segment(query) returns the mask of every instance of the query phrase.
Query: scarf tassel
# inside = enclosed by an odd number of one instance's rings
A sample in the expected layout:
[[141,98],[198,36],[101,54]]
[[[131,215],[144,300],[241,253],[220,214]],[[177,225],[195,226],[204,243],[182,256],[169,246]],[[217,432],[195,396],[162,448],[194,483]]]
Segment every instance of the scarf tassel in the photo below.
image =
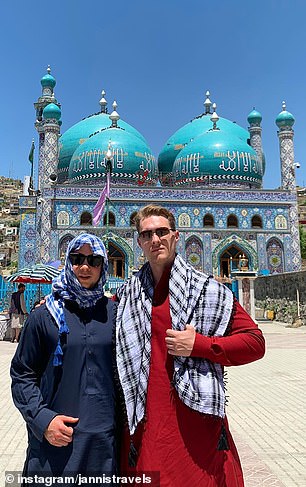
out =
[[64,333],[69,334],[69,329],[66,323],[67,322],[61,322],[61,324],[60,328],[59,333],[62,334]]
[[128,463],[130,467],[136,467],[138,454],[137,449],[136,449],[134,444],[132,440],[130,442],[130,448],[128,456]]
[[58,366],[62,365],[62,361],[63,351],[61,347],[60,338],[59,340],[56,349],[54,353],[53,364],[53,366]]
[[224,424],[224,420],[222,420],[220,437],[219,440],[217,448],[219,450],[229,450],[229,446],[226,429]]

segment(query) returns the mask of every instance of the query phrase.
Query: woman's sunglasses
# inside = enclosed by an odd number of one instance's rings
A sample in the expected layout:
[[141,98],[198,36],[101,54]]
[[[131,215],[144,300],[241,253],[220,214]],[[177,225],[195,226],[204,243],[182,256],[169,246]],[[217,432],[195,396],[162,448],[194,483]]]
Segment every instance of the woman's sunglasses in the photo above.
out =
[[85,255],[81,253],[69,253],[69,259],[72,265],[83,265],[85,261],[86,261],[89,266],[92,267],[99,267],[103,262],[103,257],[100,255],[89,254],[91,255]]

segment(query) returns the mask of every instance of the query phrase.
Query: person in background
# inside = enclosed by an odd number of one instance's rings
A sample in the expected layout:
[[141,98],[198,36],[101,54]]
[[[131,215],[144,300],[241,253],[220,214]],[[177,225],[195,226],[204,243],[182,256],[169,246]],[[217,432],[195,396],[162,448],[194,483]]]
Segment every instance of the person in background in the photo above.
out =
[[18,343],[19,339],[20,333],[24,323],[24,321],[28,313],[25,303],[24,297],[25,285],[22,283],[18,283],[18,290],[12,294],[10,308],[9,312],[11,317],[11,327],[12,331],[11,340],[12,344],[16,340]]
[[103,291],[108,266],[106,250],[102,241],[94,235],[83,234],[72,240],[68,246],[64,268],[52,284],[52,294],[46,296],[45,303],[33,311],[29,317],[11,365],[12,393],[14,402],[26,421],[28,433],[28,446],[24,470],[24,476],[38,475],[57,476],[81,474],[85,476],[116,473],[117,464],[116,425],[115,409],[116,405],[112,363],[112,333],[115,303],[104,296]]
[[127,426],[123,438],[121,469],[130,473],[159,472],[160,480],[153,484],[163,487],[243,487],[243,476],[238,454],[229,427],[225,412],[224,366],[234,366],[244,364],[260,359],[265,353],[265,343],[261,331],[235,299],[229,289],[214,279],[194,269],[175,252],[179,237],[173,214],[164,207],[150,205],[141,209],[135,218],[139,244],[147,261],[137,274],[131,277],[117,293],[116,353],[117,373],[125,406]]

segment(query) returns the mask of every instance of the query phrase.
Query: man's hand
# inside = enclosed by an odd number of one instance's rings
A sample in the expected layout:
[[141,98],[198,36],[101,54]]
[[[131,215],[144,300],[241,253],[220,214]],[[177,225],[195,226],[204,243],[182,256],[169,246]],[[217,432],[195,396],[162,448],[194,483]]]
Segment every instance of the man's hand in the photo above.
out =
[[196,332],[193,326],[187,323],[185,331],[177,331],[170,329],[166,329],[166,336],[165,340],[169,355],[183,356],[187,357],[191,354],[194,344]]
[[66,446],[72,441],[73,429],[71,426],[68,426],[64,423],[77,423],[80,418],[76,418],[63,415],[59,415],[55,417],[50,423],[45,431],[44,435],[48,442],[52,445],[58,447]]

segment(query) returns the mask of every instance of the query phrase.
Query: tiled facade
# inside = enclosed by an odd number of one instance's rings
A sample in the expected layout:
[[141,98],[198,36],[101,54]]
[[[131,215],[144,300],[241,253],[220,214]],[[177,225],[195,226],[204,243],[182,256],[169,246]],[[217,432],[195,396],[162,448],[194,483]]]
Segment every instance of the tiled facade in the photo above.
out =
[[[181,237],[178,246],[179,252],[196,268],[216,275],[229,276],[231,269],[237,268],[239,258],[244,254],[248,261],[249,270],[274,273],[300,270],[300,263],[297,202],[295,190],[293,132],[291,127],[281,127],[279,132],[282,181],[282,189],[274,190],[257,189],[257,186],[240,188],[229,180],[216,187],[212,177],[197,188],[191,184],[161,187],[146,186],[136,178],[135,185],[118,183],[113,172],[110,199],[110,224],[108,231],[102,220],[96,228],[91,225],[93,209],[103,188],[102,176],[88,178],[88,182],[75,182],[69,179],[64,183],[51,182],[52,177],[59,169],[58,141],[61,122],[56,118],[43,118],[43,110],[51,100],[58,111],[59,106],[53,95],[54,80],[50,94],[43,85],[43,94],[35,105],[38,117],[35,125],[39,134],[39,187],[41,194],[36,197],[27,196],[20,198],[21,220],[19,265],[24,266],[38,261],[49,262],[62,258],[69,240],[82,231],[94,232],[108,242],[111,265],[110,272],[117,277],[126,278],[144,262],[137,241],[137,234],[132,224],[133,214],[142,206],[149,203],[163,204],[174,213]],[[249,129],[251,145],[263,170],[265,163],[261,142],[261,128],[257,118],[252,118]],[[84,174],[82,181],[88,177]]]

